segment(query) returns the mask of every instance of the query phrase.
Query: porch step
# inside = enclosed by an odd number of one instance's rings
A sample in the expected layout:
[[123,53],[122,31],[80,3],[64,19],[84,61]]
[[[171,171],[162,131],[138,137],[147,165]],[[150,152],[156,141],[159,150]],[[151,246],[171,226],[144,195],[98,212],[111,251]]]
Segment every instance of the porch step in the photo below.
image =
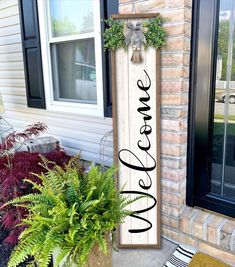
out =
[[177,245],[165,239],[162,239],[162,248],[160,249],[121,249],[117,252],[113,252],[113,267],[162,267],[176,248],[177,248]]

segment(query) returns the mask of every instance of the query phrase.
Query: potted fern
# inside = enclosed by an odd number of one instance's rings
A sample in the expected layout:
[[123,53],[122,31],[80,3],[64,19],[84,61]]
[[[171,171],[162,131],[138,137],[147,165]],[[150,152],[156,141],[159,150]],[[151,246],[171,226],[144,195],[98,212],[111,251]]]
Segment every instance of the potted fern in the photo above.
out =
[[57,165],[52,169],[48,168],[48,164],[52,163],[43,158],[43,165],[47,170],[46,174],[36,175],[41,181],[40,185],[35,183],[30,180],[25,180],[32,185],[37,192],[17,198],[7,203],[6,205],[13,204],[18,206],[22,206],[28,210],[28,216],[21,222],[26,228],[20,236],[19,243],[13,251],[8,264],[9,267],[15,267],[29,257],[33,256],[34,259],[30,266],[36,266],[45,267],[49,266],[53,253],[57,252],[54,262],[54,266],[105,266],[106,267],[111,266],[111,262],[108,263],[98,264],[99,259],[95,260],[97,265],[90,262],[94,261],[91,256],[93,252],[97,253],[98,249],[105,253],[108,252],[109,242],[107,236],[114,231],[127,215],[132,213],[124,208],[135,200],[130,200],[123,196],[116,188],[114,178],[115,168],[111,167],[107,171],[102,172],[99,167],[92,166],[86,173],[82,168],[77,157],[73,157],[69,162],[64,169]]

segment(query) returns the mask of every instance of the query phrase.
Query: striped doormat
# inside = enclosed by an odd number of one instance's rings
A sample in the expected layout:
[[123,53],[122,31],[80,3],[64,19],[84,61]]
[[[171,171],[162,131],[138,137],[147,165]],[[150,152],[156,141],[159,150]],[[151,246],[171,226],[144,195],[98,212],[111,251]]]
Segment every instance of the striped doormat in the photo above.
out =
[[196,252],[192,249],[187,248],[181,245],[178,245],[178,246],[174,252],[170,257],[169,260],[165,263],[164,267],[187,267],[192,258]]

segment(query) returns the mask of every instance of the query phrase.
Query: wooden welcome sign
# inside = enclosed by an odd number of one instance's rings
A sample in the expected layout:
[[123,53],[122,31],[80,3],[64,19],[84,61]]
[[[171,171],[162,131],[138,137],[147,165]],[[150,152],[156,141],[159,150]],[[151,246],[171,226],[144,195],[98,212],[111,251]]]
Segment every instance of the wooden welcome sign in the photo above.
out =
[[[144,48],[142,44],[139,52],[141,55],[134,55],[136,49],[129,45],[127,49],[119,48],[112,52],[112,75],[113,97],[113,116],[114,138],[114,160],[119,169],[117,177],[119,189],[124,187],[122,193],[131,198],[142,196],[144,197],[131,204],[128,208],[136,212],[131,216],[127,217],[125,221],[120,227],[118,236],[119,242],[119,247],[160,247],[160,51],[150,47]],[[146,18],[156,17],[157,14],[131,14],[126,15],[114,15],[113,18],[123,20],[125,24],[129,22],[136,27]],[[141,62],[133,62],[138,58]]]

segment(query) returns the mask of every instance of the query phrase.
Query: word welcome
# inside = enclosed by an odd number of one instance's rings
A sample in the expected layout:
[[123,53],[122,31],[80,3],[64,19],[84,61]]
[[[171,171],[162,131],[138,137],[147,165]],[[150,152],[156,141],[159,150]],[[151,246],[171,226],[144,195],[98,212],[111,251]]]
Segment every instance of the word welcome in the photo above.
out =
[[[152,128],[151,124],[152,116],[146,113],[152,109],[148,104],[150,100],[150,96],[148,92],[151,86],[151,79],[145,69],[144,71],[148,80],[148,85],[144,85],[142,80],[139,79],[137,82],[138,89],[143,91],[147,95],[144,97],[140,97],[139,102],[143,105],[139,107],[138,106],[137,110],[143,117],[143,125],[141,125],[139,129],[139,133],[143,136],[147,144],[144,145],[142,140],[137,141],[137,146],[139,150],[139,153],[144,153],[149,162],[151,162],[150,166],[146,166],[135,153],[128,149],[121,149],[118,153],[118,157],[121,163],[127,167],[134,170],[138,171],[147,175],[147,182],[145,182],[140,178],[138,182],[140,189],[147,191],[152,187],[152,181],[151,177],[149,173],[156,169],[156,161],[153,156],[149,152],[151,147],[151,143],[149,137],[152,132]],[[152,205],[143,209],[137,210],[130,216],[148,223],[147,227],[140,229],[130,229],[129,232],[132,233],[139,233],[149,231],[152,227],[152,222],[142,217],[141,218],[141,214],[149,211],[155,207],[157,203],[157,201],[155,197],[148,193],[143,191],[132,191],[130,190],[126,191],[122,191],[123,194],[133,194],[139,196],[145,196],[150,198],[154,201]],[[132,164],[124,159],[124,154],[128,154],[135,157],[138,163],[139,164]],[[134,135],[136,133],[131,133]]]

